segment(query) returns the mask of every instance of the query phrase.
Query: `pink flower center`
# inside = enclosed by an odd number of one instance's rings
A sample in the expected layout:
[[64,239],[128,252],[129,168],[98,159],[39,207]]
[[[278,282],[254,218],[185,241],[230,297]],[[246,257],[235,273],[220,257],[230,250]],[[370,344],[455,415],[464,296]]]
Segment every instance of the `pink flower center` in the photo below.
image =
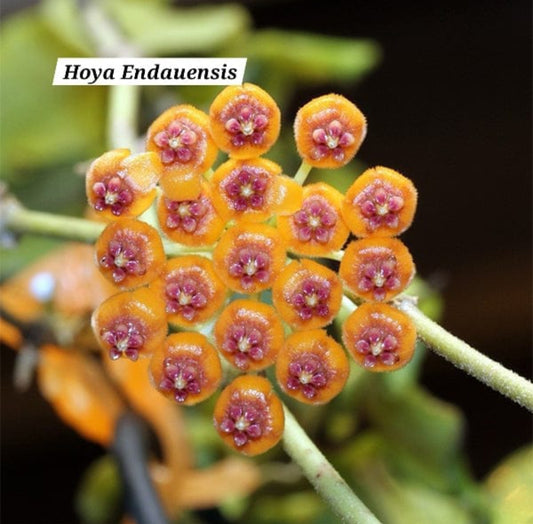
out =
[[344,149],[352,145],[355,140],[353,134],[346,130],[342,123],[338,120],[334,119],[325,126],[316,128],[312,133],[312,137],[314,144],[312,155],[315,160],[321,159],[330,154],[335,160],[340,162],[344,160],[345,154]]
[[365,328],[359,336],[354,346],[358,352],[365,356],[364,361],[364,366],[369,368],[373,367],[379,362],[387,366],[391,366],[397,363],[399,359],[397,352],[398,344],[398,340],[395,335],[390,332],[386,327],[378,326]]
[[337,222],[337,214],[334,208],[325,199],[317,195],[305,199],[301,209],[293,215],[292,219],[295,226],[298,240],[302,242],[314,241],[323,244],[327,243],[331,238],[334,233],[335,226]]
[[183,121],[175,120],[168,125],[167,128],[161,131],[154,136],[154,143],[161,149],[160,154],[161,161],[165,164],[170,164],[176,162],[182,164],[188,164],[198,152],[201,133],[201,129],[190,121]]
[[163,376],[159,384],[159,389],[165,392],[172,392],[175,400],[179,403],[183,403],[190,394],[199,394],[203,385],[204,377],[201,369],[198,363],[195,359],[188,357],[170,357],[165,359],[164,363]]
[[102,211],[109,208],[114,216],[120,216],[126,207],[132,203],[133,199],[133,195],[131,189],[124,179],[118,176],[113,176],[104,182],[97,182],[93,184],[92,189],[96,197],[94,208],[98,211]]
[[234,444],[238,447],[242,447],[250,440],[255,440],[261,437],[264,433],[265,415],[264,416],[265,407],[262,403],[252,402],[240,399],[235,399],[230,404],[220,425],[221,430],[225,433],[233,435]]
[[236,104],[232,104],[220,114],[222,119],[225,123],[225,128],[230,135],[231,143],[235,146],[242,146],[248,144],[258,145],[262,143],[269,120],[267,110],[255,100],[245,97],[245,100],[239,100]]
[[328,379],[328,369],[323,363],[321,358],[317,355],[309,352],[305,352],[293,360],[289,365],[289,375],[287,381],[287,389],[294,391],[301,390],[302,394],[308,399],[313,399],[316,395],[318,390],[326,386]]
[[386,254],[379,256],[373,256],[360,264],[359,273],[358,289],[365,293],[372,292],[374,300],[379,301],[384,300],[387,292],[396,290],[402,285],[397,274],[397,260],[392,254]]
[[222,188],[234,209],[241,212],[251,209],[254,210],[261,209],[265,203],[265,195],[269,182],[269,175],[265,171],[249,168],[242,168],[244,169],[236,170],[229,175],[224,183]]
[[203,195],[196,200],[176,201],[165,199],[165,206],[167,210],[166,226],[170,229],[176,229],[180,228],[187,233],[194,233],[198,228],[202,218],[208,213],[208,199]]
[[377,180],[368,186],[354,199],[353,204],[359,206],[362,214],[366,219],[367,227],[372,231],[381,226],[387,226],[393,228],[397,228],[399,221],[399,213],[404,206],[404,200],[401,191],[385,181]]
[[100,331],[101,338],[110,346],[109,355],[112,360],[116,360],[121,357],[124,356],[133,361],[138,360],[139,352],[145,343],[144,330],[137,319],[128,318],[115,321],[113,325],[108,329],[104,328]]
[[240,284],[245,289],[252,287],[257,282],[263,283],[268,281],[270,274],[269,268],[270,264],[270,256],[256,247],[244,247],[237,250],[233,258],[233,262],[229,266],[229,275],[235,278],[240,278]]
[[107,253],[100,259],[100,265],[107,269],[112,269],[112,276],[115,283],[120,283],[129,275],[136,276],[140,276],[146,273],[146,268],[142,256],[142,248],[130,238],[120,238],[119,234],[114,239],[109,242]]
[[290,302],[296,310],[300,318],[305,321],[310,319],[314,316],[323,317],[327,317],[330,311],[328,303],[330,297],[331,285],[327,280],[309,277],[303,280],[291,297]]
[[229,327],[222,345],[222,349],[233,355],[235,364],[239,369],[246,370],[249,366],[249,362],[253,361],[257,362],[263,359],[265,355],[265,341],[262,332],[253,325],[245,322],[240,322]]
[[186,273],[168,279],[165,290],[166,298],[166,309],[168,313],[180,315],[188,321],[192,321],[201,310],[207,305],[209,297],[209,287],[207,283],[202,280],[201,275],[194,275]]

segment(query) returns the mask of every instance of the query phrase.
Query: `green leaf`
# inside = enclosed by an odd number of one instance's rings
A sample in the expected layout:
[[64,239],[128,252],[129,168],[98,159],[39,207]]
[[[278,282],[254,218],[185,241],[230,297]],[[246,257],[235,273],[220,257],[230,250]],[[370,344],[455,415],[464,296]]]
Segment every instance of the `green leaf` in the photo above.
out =
[[444,402],[432,396],[421,388],[415,387],[391,394],[390,388],[383,383],[383,377],[377,375],[371,382],[366,393],[368,414],[375,426],[380,429],[383,434],[411,452],[416,454],[434,468],[440,468],[453,480],[455,473],[464,431],[464,421],[459,411],[452,405]]
[[493,524],[533,524],[533,446],[529,446],[514,453],[503,461],[490,475],[486,482],[486,487],[494,502],[494,511]]
[[380,59],[381,53],[379,46],[374,42],[370,40],[342,38],[290,31],[272,30],[256,31],[247,42],[246,54],[249,58],[264,60],[270,69],[281,71],[291,78],[301,83],[317,82],[315,83],[353,82],[359,80],[376,66]]
[[115,460],[110,455],[106,455],[92,463],[84,474],[76,496],[75,503],[76,510],[80,517],[82,522],[88,524],[109,524],[114,522],[118,522],[121,509],[120,505],[122,490],[119,473]]
[[79,3],[75,0],[44,0],[40,5],[40,11],[43,21],[48,29],[65,45],[69,47],[78,55],[84,55],[89,56],[93,55],[95,51],[90,39],[86,28],[81,17],[81,12],[79,7]]
[[212,53],[247,30],[250,24],[250,19],[246,10],[238,4],[229,4],[213,7],[177,8],[143,0],[113,0],[103,4],[129,39],[147,54],[160,54],[175,55]]
[[[350,480],[356,491],[381,520],[390,524],[430,523],[435,524],[466,524],[475,521],[465,507],[461,495],[454,495],[447,491],[435,472],[424,471],[425,467],[422,463],[418,463],[389,440],[376,433],[367,433],[359,438],[338,457],[346,476]],[[399,461],[398,454],[403,455]]]
[[2,89],[0,94],[2,109],[0,152],[2,177],[10,180],[20,170],[26,170],[65,163],[95,155],[104,148],[104,133],[105,87],[51,86],[57,57],[76,55],[75,51],[58,40],[50,32],[35,10],[31,9],[10,17],[3,25],[3,35],[0,43],[1,79]]
[[293,493],[286,493],[275,495],[266,495],[258,497],[254,502],[250,511],[245,517],[245,522],[252,522],[256,524],[278,524],[290,522],[296,524],[318,524],[336,522],[335,517],[315,492],[309,490]]
[[414,296],[418,298],[418,307],[425,315],[434,320],[437,321],[442,317],[444,306],[444,301],[439,291],[425,280],[418,276],[415,277],[405,292],[410,295]]
[[2,249],[0,269],[0,282],[16,273],[29,264],[47,253],[61,244],[61,241],[40,236],[28,235],[23,235],[14,248],[8,249]]
[[364,171],[366,167],[360,160],[356,158],[347,165],[341,168],[335,169],[325,169],[313,168],[308,177],[306,183],[324,182],[332,186],[339,191],[344,194],[353,183],[358,176]]

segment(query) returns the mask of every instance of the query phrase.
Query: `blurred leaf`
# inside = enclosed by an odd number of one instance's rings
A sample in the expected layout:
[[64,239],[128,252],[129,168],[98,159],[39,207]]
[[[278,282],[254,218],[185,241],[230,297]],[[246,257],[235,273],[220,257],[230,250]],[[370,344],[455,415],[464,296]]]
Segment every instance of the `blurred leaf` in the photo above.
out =
[[316,168],[311,171],[307,179],[307,183],[324,182],[332,186],[344,194],[355,180],[364,170],[366,166],[358,159],[354,159],[347,165],[338,169],[318,169]]
[[88,524],[104,524],[117,522],[120,512],[121,493],[122,489],[120,478],[115,460],[110,455],[106,455],[92,463],[83,476],[75,500],[75,506],[82,522]]
[[[416,477],[422,477],[421,472],[410,468],[399,473],[391,460],[398,464],[397,456],[398,450],[380,435],[372,433],[359,438],[350,448],[346,449],[339,459],[345,468],[349,468],[356,491],[381,520],[390,524],[406,524],[431,522],[433,524],[458,524],[474,522],[474,520],[465,509],[460,497],[455,497],[445,492],[418,481]],[[403,461],[409,462],[409,458],[403,457]],[[418,464],[419,469],[424,465]],[[413,477],[408,476],[414,473]]]
[[3,281],[10,276],[19,271],[31,262],[47,253],[61,244],[61,241],[33,235],[24,235],[17,243],[15,247],[11,249],[3,249],[1,254],[0,275],[0,281]]
[[180,9],[154,2],[147,2],[143,0],[112,0],[104,4],[105,7],[133,43],[139,45],[147,54],[180,55],[192,53],[198,55],[211,53],[246,31],[250,23],[249,15],[245,9],[237,4],[227,4],[219,6]]
[[437,321],[441,318],[444,306],[444,302],[440,293],[425,280],[418,276],[415,277],[404,293],[414,296],[418,298],[418,306],[422,312],[430,318]]
[[295,493],[285,493],[281,496],[265,495],[257,498],[246,517],[245,521],[257,524],[280,524],[284,523],[305,524],[326,524],[338,521],[335,517],[315,492],[309,490]]
[[38,369],[38,383],[41,393],[45,399],[49,401],[59,417],[86,439],[96,442],[107,447],[112,441],[115,425],[118,418],[124,410],[124,405],[122,400],[105,376],[100,366],[86,354],[64,349],[54,345],[47,345],[40,348],[40,359]]
[[42,19],[50,31],[64,44],[76,52],[76,54],[90,56],[95,52],[80,14],[79,2],[75,0],[44,0],[40,5],[40,11],[42,15]]
[[408,450],[416,454],[434,468],[441,468],[443,472],[453,477],[456,471],[459,450],[462,442],[464,427],[463,419],[457,408],[432,396],[421,388],[410,388],[394,395],[385,387],[381,376],[376,376],[371,382],[369,389],[366,393],[368,414],[375,426],[381,430],[383,434]]
[[3,25],[3,36],[0,43],[1,76],[2,88],[1,95],[2,111],[0,152],[2,176],[12,180],[18,170],[24,170],[64,163],[94,155],[104,148],[104,129],[105,87],[51,86],[57,57],[64,56],[75,56],[76,52],[56,39],[33,8],[10,17]]
[[60,165],[44,169],[36,169],[19,175],[11,180],[10,190],[25,207],[36,210],[79,216],[84,212],[87,203],[85,189],[85,177],[77,174],[74,169],[72,164]]
[[266,61],[269,68],[284,72],[288,76],[301,83],[314,82],[331,83],[338,82],[353,82],[358,80],[376,66],[380,59],[381,53],[379,46],[371,40],[353,39],[335,37],[290,31],[274,30],[264,30],[255,32],[248,42],[246,52],[248,57]]
[[490,475],[486,482],[486,486],[494,502],[494,517],[493,524],[533,524],[533,445],[514,453],[503,461]]

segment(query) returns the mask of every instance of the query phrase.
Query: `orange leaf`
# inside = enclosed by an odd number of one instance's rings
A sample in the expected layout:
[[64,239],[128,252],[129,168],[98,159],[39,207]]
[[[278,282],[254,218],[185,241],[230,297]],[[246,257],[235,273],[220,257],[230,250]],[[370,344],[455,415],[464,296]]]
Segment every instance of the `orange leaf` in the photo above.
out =
[[113,438],[116,421],[124,408],[122,403],[115,391],[106,379],[101,369],[90,357],[72,350],[66,350],[48,344],[41,349],[41,358],[38,369],[38,381],[41,392],[46,399],[50,402],[61,419],[86,438],[106,446],[110,445]]

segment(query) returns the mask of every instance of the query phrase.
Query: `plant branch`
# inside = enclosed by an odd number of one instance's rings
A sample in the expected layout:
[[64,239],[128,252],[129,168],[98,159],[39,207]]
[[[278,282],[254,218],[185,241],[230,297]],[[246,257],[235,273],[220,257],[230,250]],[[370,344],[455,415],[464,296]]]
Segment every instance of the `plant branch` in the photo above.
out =
[[[138,109],[140,97],[140,85],[110,85],[109,92],[107,123],[107,140],[110,148],[128,148],[134,150],[137,140],[137,127]],[[126,39],[116,24],[108,15],[99,2],[90,1],[82,4],[81,9],[81,17],[95,48],[97,56],[106,57],[138,57],[142,55],[141,50]]]
[[[13,199],[7,199],[1,203],[3,207],[0,216],[0,226],[16,233],[32,233],[61,239],[91,243],[95,242],[107,224],[80,218],[35,211],[26,209]],[[190,247],[163,240],[164,249],[167,256],[171,257],[186,254],[196,254],[205,256],[209,258],[213,246],[203,247]]]
[[103,230],[106,224],[75,217],[57,215],[49,213],[28,210],[14,200],[5,202],[5,206],[2,212],[1,222],[3,227],[11,231],[18,233],[30,233],[37,234],[76,241],[89,242],[94,242]]
[[533,412],[533,384],[524,378],[481,353],[457,337],[448,332],[438,324],[427,317],[415,306],[412,299],[408,297],[396,301],[396,306],[411,317],[416,326],[418,336],[432,348],[435,352],[448,360],[460,369],[465,371],[488,386]]
[[380,522],[355,494],[331,464],[320,451],[302,428],[289,410],[284,405],[285,421],[285,429],[283,437],[283,442],[285,450],[295,463],[299,465],[305,475],[323,499],[329,504],[332,509],[344,522],[362,524],[376,524]]
[[117,423],[112,448],[117,459],[119,470],[124,483],[126,495],[126,505],[138,524],[169,524],[163,510],[162,506],[150,477],[146,461],[145,443],[143,436],[143,428],[137,418],[131,413],[126,413],[120,417]]
[[140,97],[140,86],[134,85],[111,85],[109,92],[109,107],[107,125],[107,141],[111,148],[127,148],[135,152],[137,140],[137,122],[138,108]]

